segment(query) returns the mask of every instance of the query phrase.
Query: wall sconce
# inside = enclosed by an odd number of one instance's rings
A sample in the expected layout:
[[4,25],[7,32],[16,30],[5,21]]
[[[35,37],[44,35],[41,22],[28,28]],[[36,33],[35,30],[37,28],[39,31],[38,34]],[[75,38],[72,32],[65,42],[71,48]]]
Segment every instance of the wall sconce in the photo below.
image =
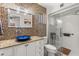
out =
[[19,12],[20,14],[20,7],[19,7],[16,9],[18,14]]

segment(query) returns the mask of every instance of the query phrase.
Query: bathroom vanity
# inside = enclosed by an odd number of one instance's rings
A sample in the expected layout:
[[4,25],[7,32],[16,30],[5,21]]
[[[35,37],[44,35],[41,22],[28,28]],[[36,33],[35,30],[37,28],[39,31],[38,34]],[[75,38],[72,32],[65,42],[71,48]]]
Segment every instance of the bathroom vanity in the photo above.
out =
[[44,56],[44,46],[47,42],[46,38],[34,36],[31,38],[31,40],[23,42],[16,42],[16,40],[15,39],[11,40],[6,40],[0,41],[0,56]]

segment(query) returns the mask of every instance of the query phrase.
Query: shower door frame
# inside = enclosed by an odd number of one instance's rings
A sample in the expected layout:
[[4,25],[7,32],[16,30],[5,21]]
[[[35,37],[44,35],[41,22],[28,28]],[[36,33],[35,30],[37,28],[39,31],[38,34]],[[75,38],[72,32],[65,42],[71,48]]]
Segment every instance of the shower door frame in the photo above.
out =
[[[55,21],[56,20],[56,16],[57,17],[63,16],[69,14],[74,14],[74,9],[76,12],[77,8],[79,10],[78,6],[79,8],[79,3],[77,3],[75,4],[70,6],[59,10],[53,13],[49,14],[49,16],[55,17]],[[63,40],[62,39],[62,32],[61,34],[62,31],[60,27],[59,31],[60,29],[60,33],[61,37],[59,39]],[[57,37],[56,37],[57,39],[59,38]],[[58,46],[57,48],[59,48]],[[71,12],[71,10],[72,10],[72,11]],[[62,43],[61,42],[61,44],[62,44]]]

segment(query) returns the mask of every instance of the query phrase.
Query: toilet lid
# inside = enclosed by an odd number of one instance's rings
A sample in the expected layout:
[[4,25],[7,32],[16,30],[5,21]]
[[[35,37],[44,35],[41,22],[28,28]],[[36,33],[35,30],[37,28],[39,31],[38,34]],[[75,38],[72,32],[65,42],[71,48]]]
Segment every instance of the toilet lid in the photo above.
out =
[[49,45],[45,45],[45,47],[49,49],[56,50],[56,47],[53,45],[47,44]]

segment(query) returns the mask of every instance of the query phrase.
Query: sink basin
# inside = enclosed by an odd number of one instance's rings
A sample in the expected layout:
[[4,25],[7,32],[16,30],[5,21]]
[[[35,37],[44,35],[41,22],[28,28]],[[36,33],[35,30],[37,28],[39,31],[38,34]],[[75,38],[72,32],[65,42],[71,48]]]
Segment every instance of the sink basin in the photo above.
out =
[[27,36],[23,35],[25,36],[16,36],[16,40],[19,41],[26,41],[31,39],[31,36]]

